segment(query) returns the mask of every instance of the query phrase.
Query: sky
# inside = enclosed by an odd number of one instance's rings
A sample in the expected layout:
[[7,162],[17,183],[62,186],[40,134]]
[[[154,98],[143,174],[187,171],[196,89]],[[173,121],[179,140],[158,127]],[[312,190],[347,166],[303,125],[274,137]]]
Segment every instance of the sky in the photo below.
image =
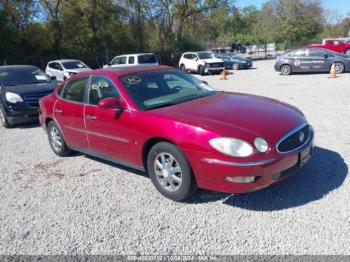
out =
[[[337,10],[340,14],[345,16],[346,15],[350,13],[350,0],[323,0],[321,1],[324,7],[328,9],[333,9]],[[263,5],[262,4],[266,2],[268,0],[235,0],[236,4],[240,7],[244,7],[250,5],[254,5],[259,8]]]

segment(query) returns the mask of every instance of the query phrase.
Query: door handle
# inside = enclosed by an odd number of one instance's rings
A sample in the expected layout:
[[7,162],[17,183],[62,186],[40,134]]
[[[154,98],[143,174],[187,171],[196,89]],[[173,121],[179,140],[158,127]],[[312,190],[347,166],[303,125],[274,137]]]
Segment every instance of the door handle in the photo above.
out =
[[58,109],[56,109],[55,108],[54,113],[62,113],[62,110]]
[[86,119],[92,121],[96,120],[96,116],[92,115],[88,115],[87,114]]

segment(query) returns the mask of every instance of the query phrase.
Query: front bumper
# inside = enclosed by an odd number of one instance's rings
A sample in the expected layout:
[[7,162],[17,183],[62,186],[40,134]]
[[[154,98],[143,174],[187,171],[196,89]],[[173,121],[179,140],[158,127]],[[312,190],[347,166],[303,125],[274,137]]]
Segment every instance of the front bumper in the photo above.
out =
[[[293,174],[303,166],[310,158],[312,154],[313,144],[313,132],[312,132],[309,140],[300,148],[296,151],[289,153],[281,153],[275,152],[263,159],[249,162],[235,162],[228,159],[220,159],[198,153],[194,157],[201,160],[199,161],[191,161],[197,184],[200,188],[227,193],[241,193],[250,192],[265,188],[281,181]],[[226,177],[255,177],[255,182],[243,183],[228,181]],[[304,152],[308,152],[310,149],[310,154],[306,157],[302,156]]]
[[38,121],[38,118],[39,112],[37,108],[31,108],[27,107],[25,103],[18,103],[14,105],[11,105],[3,106],[4,109],[8,120],[10,124],[14,125],[28,123]]

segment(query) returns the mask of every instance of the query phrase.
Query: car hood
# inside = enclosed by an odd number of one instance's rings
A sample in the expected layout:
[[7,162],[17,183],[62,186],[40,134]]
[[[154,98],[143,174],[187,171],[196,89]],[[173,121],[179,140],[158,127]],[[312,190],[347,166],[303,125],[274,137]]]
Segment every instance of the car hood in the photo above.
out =
[[13,86],[5,86],[4,89],[5,93],[6,91],[16,93],[22,96],[25,95],[34,94],[47,93],[51,92],[55,89],[57,82],[55,81],[50,81],[52,82],[45,83],[29,84]]
[[288,132],[296,127],[306,123],[305,116],[295,107],[279,101],[267,98],[245,94],[233,93],[219,92],[214,95],[168,107],[151,110],[154,114],[180,122],[188,124],[211,131],[223,136],[237,137],[243,139],[251,140],[258,136],[264,137],[271,143],[275,143]]
[[211,58],[207,59],[200,59],[206,63],[220,63],[224,62],[220,59],[216,58]]
[[78,73],[93,70],[89,68],[76,68],[74,69],[66,69],[67,72]]

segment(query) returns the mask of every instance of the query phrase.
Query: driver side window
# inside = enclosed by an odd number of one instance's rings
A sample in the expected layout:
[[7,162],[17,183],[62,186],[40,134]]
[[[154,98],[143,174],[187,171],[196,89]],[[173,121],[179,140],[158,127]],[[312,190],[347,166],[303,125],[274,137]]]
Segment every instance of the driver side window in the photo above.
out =
[[114,97],[116,98],[119,97],[119,93],[117,89],[110,79],[100,76],[93,76],[90,84],[89,91],[89,103],[93,105],[97,105],[100,100],[105,98]]

